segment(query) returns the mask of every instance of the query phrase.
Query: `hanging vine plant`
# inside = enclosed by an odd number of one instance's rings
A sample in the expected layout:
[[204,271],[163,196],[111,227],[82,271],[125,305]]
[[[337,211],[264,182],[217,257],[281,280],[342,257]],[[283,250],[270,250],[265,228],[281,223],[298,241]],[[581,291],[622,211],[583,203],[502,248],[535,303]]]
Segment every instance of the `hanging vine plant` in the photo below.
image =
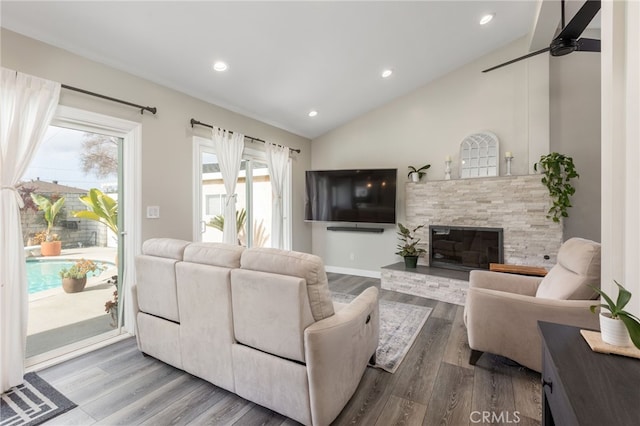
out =
[[575,187],[570,183],[570,179],[579,178],[572,157],[554,152],[549,154],[541,156],[540,161],[534,165],[534,170],[538,172],[538,167],[544,175],[541,181],[547,188],[553,203],[548,212],[547,217],[551,219],[555,222],[560,222],[560,218],[564,218],[568,217],[568,208],[572,206],[570,202],[570,198],[575,192]]

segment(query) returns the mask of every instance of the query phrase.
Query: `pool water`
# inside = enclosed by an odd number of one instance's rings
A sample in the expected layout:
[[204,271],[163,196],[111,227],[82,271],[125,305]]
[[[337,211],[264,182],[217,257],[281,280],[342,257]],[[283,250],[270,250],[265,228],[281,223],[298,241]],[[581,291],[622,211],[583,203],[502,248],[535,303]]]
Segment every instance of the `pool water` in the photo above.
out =
[[[26,261],[27,271],[28,293],[33,294],[42,291],[54,288],[61,288],[61,278],[59,275],[60,270],[64,268],[69,268],[75,264],[75,260],[54,259],[36,260],[31,259]],[[115,266],[110,262],[96,261],[97,266]],[[88,273],[87,277],[99,276],[103,272],[97,269],[95,273]]]

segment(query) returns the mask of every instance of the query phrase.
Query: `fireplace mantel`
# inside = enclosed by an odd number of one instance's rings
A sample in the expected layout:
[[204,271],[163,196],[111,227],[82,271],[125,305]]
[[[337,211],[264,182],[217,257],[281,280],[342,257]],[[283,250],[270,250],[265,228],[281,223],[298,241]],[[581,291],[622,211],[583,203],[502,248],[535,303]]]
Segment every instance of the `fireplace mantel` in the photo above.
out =
[[426,225],[420,234],[425,249],[429,251],[429,225],[474,226],[504,228],[504,259],[505,263],[551,267],[556,263],[556,255],[563,240],[562,223],[557,223],[545,218],[551,202],[546,188],[541,184],[541,175],[524,175],[518,176],[430,181],[415,183],[407,183],[405,187],[406,215],[408,226]]

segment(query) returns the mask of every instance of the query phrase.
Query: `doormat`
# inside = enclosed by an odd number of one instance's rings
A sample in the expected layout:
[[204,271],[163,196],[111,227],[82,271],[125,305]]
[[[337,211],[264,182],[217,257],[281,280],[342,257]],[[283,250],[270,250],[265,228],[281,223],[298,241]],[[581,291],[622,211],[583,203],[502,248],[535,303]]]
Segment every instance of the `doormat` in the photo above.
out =
[[[379,299],[379,319],[380,323],[379,338],[379,343],[376,353],[376,363],[374,367],[379,368],[391,373],[395,372],[408,352],[431,313],[432,308]],[[333,302],[348,303],[356,296],[342,293],[332,293]]]
[[77,406],[59,392],[34,372],[24,375],[24,383],[10,389],[6,392],[2,394],[0,402],[0,426],[34,426],[70,410]]

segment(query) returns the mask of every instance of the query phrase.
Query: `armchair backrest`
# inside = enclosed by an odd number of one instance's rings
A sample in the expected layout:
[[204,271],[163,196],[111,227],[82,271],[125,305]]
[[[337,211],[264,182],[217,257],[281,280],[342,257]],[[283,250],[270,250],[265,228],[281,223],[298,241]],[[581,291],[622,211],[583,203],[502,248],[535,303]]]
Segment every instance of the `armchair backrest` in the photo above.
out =
[[544,278],[537,290],[536,297],[552,299],[571,300],[588,300],[597,298],[597,294],[590,286],[600,288],[601,244],[593,241],[581,238],[570,238],[560,247],[557,258],[557,263]]

